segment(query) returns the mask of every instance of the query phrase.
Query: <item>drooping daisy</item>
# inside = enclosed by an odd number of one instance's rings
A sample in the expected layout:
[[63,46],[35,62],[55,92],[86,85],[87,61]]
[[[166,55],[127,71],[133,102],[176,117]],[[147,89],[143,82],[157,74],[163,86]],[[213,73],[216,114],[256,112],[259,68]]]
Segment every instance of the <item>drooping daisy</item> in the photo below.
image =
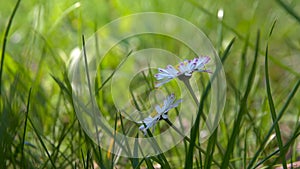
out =
[[177,77],[181,80],[186,79],[184,78],[189,78],[191,77],[193,72],[197,71],[198,72],[211,72],[208,70],[204,69],[205,65],[206,64],[210,61],[210,57],[206,56],[205,57],[201,57],[195,58],[191,60],[185,60],[182,62],[180,62],[178,66],[174,67],[171,65],[169,65],[165,68],[167,69],[158,68],[159,73],[156,74],[155,77],[158,81],[159,82],[154,86],[159,87]]
[[178,104],[182,102],[182,99],[175,101],[175,96],[176,95],[172,94],[168,96],[167,96],[161,108],[159,105],[156,105],[155,107],[155,111],[156,111],[154,116],[151,116],[151,115],[147,117],[143,120],[137,123],[144,123],[138,128],[145,133],[143,134],[146,135],[148,129],[155,126],[155,125],[159,120],[163,119],[167,119],[168,117],[167,112],[168,114],[169,110],[178,106]]

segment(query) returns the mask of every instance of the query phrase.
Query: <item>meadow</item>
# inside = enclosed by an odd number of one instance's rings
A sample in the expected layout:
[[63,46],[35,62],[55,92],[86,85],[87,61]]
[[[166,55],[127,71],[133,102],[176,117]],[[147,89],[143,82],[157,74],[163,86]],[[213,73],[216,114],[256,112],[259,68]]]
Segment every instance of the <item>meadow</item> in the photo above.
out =
[[[266,1],[252,0],[243,1],[233,0],[198,1],[194,0],[179,1],[163,0],[143,1],[113,0],[109,1],[99,0],[82,1],[70,0],[65,1],[57,0],[46,1],[36,0],[0,0],[0,42],[1,46],[0,81],[0,168],[187,168],[222,168],[226,169],[279,168],[300,168],[300,95],[298,90],[300,85],[300,2],[296,0],[270,0]],[[209,57],[207,67],[191,68],[192,75],[181,74],[162,84],[159,78],[159,68],[164,69],[169,65],[188,66],[200,54],[200,58]],[[155,118],[155,127],[145,122],[147,116]],[[155,33],[156,30],[163,31],[168,33]],[[215,110],[215,115],[208,114]],[[191,78],[191,87],[188,82]]]

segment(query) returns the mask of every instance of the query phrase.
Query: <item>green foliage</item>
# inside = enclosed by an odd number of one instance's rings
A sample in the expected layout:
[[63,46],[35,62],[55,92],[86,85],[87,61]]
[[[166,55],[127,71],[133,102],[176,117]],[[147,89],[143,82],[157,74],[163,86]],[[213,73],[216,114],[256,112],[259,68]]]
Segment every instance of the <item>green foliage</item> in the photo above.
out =
[[[0,79],[0,168],[156,168],[160,167],[165,168],[250,168],[282,166],[287,169],[291,162],[299,162],[300,154],[299,146],[300,124],[300,95],[298,90],[300,85],[299,33],[300,25],[300,3],[296,1],[275,0],[271,1],[221,1],[197,1],[191,0],[185,1],[157,0],[149,1],[139,0],[135,1],[115,0],[67,1],[13,0],[7,1],[1,0],[0,13],[1,52]],[[82,46],[82,35],[88,37],[101,27],[113,20],[126,15],[148,11],[174,14],[191,22],[203,31],[209,38],[217,49],[226,74],[227,92],[225,111],[218,127],[207,141],[199,144],[199,127],[202,122],[202,115],[206,110],[210,85],[198,84],[204,87],[195,123],[189,134],[171,150],[151,157],[143,153],[144,159],[120,157],[103,150],[92,141],[81,127],[75,112],[72,97],[72,86],[67,76],[72,51]],[[95,89],[88,88],[90,93],[95,90],[98,105],[118,132],[129,134],[133,137],[139,137],[143,134],[135,128],[127,128],[130,121],[122,117],[115,107],[108,89],[114,75],[134,51],[154,47],[171,51],[183,58],[195,57],[187,47],[172,38],[159,35],[142,35],[138,41],[134,36],[122,41],[122,48],[115,45],[107,55],[109,59],[104,59],[99,66]],[[154,87],[156,70],[150,68],[136,78],[130,87],[133,103],[140,111],[148,106],[145,102],[149,93]],[[170,121],[161,121],[153,133],[149,129],[147,138],[158,132],[170,127],[179,132],[183,130],[174,127]],[[134,88],[145,82],[147,91],[141,96],[136,95]],[[137,155],[140,144],[136,143],[133,151],[125,149],[129,147],[125,141],[123,150]],[[224,12],[224,19],[217,18],[217,11],[222,8]],[[132,42],[136,48],[124,54],[128,47]],[[160,148],[156,143],[154,149],[160,152]],[[175,86],[171,81],[166,88]],[[182,127],[186,122],[180,121]],[[104,73],[103,69],[111,71]],[[114,140],[111,144],[118,144]]]

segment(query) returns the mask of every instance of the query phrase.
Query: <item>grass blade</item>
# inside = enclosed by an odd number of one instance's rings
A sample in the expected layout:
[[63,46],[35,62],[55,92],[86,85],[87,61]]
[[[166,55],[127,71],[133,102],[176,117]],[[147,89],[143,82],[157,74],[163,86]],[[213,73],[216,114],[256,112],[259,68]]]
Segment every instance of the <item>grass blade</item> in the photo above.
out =
[[121,62],[118,66],[110,75],[101,85],[96,91],[97,94],[106,84],[114,75],[122,66],[126,61],[133,51],[131,49],[129,52]]
[[53,79],[59,86],[61,90],[61,91],[66,92],[67,95],[70,99],[71,102],[72,98],[71,100],[72,96],[72,92],[69,90],[68,89],[66,85],[59,79],[53,75],[50,76],[53,78]]
[[[300,129],[300,124],[298,124],[292,136],[283,147],[283,151],[286,152],[288,149],[299,135],[300,135],[299,131]],[[256,164],[253,168],[256,168],[261,165],[266,161],[272,157],[280,152],[280,150],[278,149],[266,157]],[[276,160],[275,161],[276,163]]]
[[274,123],[275,122],[277,117],[276,116],[276,112],[272,96],[270,86],[269,76],[268,67],[268,44],[266,48],[265,63],[265,70],[266,78],[265,76],[266,83],[266,87],[268,100],[271,114],[274,125],[275,125],[275,129],[277,141],[279,145],[280,155],[282,160],[282,164],[284,169],[287,169],[286,159],[285,158],[285,154],[283,154],[283,144],[282,142],[280,129],[278,123]]
[[[256,161],[263,149],[266,143],[271,135],[274,128],[275,128],[275,124],[280,120],[292,99],[295,95],[297,91],[300,86],[300,80],[298,80],[296,84],[290,93],[287,99],[287,100],[280,111],[276,119],[273,123],[271,127],[268,132],[268,133],[264,138],[259,148],[256,152],[254,156],[252,158],[249,164],[248,165],[247,169],[253,168],[252,167]],[[264,161],[263,159],[262,161]],[[258,166],[257,164],[256,166]]]
[[245,133],[244,144],[244,150],[243,159],[244,157],[243,163],[244,169],[246,169],[247,154],[248,150],[247,147],[247,132],[246,129],[244,133]]
[[83,164],[83,168],[86,168],[86,163],[85,162],[83,150],[81,148],[81,156]]
[[3,84],[2,81],[3,68],[5,56],[5,52],[6,48],[7,38],[9,33],[10,27],[11,29],[12,22],[16,13],[18,8],[21,1],[22,0],[18,0],[9,19],[9,21],[5,31],[4,36],[2,47],[1,59],[0,70],[0,96],[1,94],[1,84]]
[[207,155],[205,159],[204,168],[206,169],[210,169],[213,157],[213,155],[214,151],[217,138],[218,128],[216,128],[214,132],[209,139],[207,148],[206,153],[207,151]]
[[152,148],[156,149],[159,153],[160,152],[157,156],[158,160],[159,160],[162,167],[163,168],[169,169],[171,168],[170,165],[167,160],[163,152],[160,148],[158,143],[156,141],[149,129],[147,129],[147,133],[151,139],[152,142],[154,147]]
[[[197,116],[194,124],[191,130],[190,139],[190,143],[186,157],[185,166],[186,169],[192,168],[193,164],[193,159],[194,147],[196,147],[196,146],[195,142],[199,131],[200,118],[202,113],[202,109],[207,96],[210,90],[211,86],[211,82],[209,82],[203,93],[201,97],[201,101],[199,105]],[[228,56],[230,50],[234,42],[235,38],[233,38],[228,46],[224,52],[223,56],[221,59],[222,63],[224,63]],[[218,72],[219,70],[220,72],[220,68],[217,68],[216,72],[211,79],[212,82],[215,78]]]
[[[94,100],[92,92],[93,90],[91,88],[91,83],[90,79],[89,70],[88,66],[86,53],[85,42],[84,36],[82,34],[82,39],[83,51],[84,61],[86,72],[87,79],[88,83],[88,88],[89,92],[92,105],[93,110],[92,111],[93,116],[96,117],[95,111],[95,107],[96,103],[94,103]],[[95,126],[96,133],[99,133],[99,130],[97,124],[95,120],[95,118],[93,118]],[[100,145],[100,141],[98,136],[97,139],[97,144]]]
[[24,151],[24,147],[26,132],[27,126],[27,122],[29,110],[30,101],[31,91],[32,88],[30,88],[28,96],[26,110],[25,119],[24,130],[22,140],[21,147],[21,151],[22,155],[21,160],[24,168],[27,166],[25,166]]
[[300,16],[289,6],[284,2],[281,0],[276,0],[277,3],[282,7],[292,16],[300,23]]
[[144,157],[147,167],[147,168],[152,169],[154,169],[154,165],[153,167],[151,160],[147,157],[145,159]]
[[96,159],[98,162],[100,168],[102,169],[106,169],[105,164],[104,166],[104,162],[103,155],[102,154],[100,145],[98,146],[99,145],[94,146],[96,145],[92,145],[93,150],[95,153]]
[[242,88],[244,84],[243,81],[244,83],[245,72],[246,64],[247,60],[246,60],[247,58],[246,57],[249,45],[249,34],[248,32],[245,42],[245,44],[244,44],[241,56],[240,73],[239,79],[240,85],[239,83],[239,88]]
[[256,46],[253,64],[251,70],[250,74],[248,78],[246,90],[243,97],[240,102],[240,108],[236,119],[234,123],[234,127],[230,138],[228,142],[227,148],[225,154],[223,158],[223,161],[221,165],[221,168],[228,168],[229,163],[231,155],[232,155],[235,144],[236,139],[239,133],[242,120],[243,116],[247,111],[247,100],[252,87],[255,75],[256,68],[257,64],[257,60],[259,49],[259,44],[260,34],[258,30],[256,42]]
[[145,158],[143,158],[136,166],[134,169],[140,169],[141,164],[144,162]]
[[221,60],[222,64],[224,64],[226,60],[233,45],[235,41],[235,38],[233,38],[228,45],[222,55]]
[[[137,139],[139,135],[137,132],[135,139],[136,137],[134,144],[134,148],[133,153],[134,157],[138,157],[138,150],[139,146],[138,139]],[[132,161],[132,167],[136,169],[139,169],[141,164],[143,161],[142,159],[139,163],[139,159],[137,158],[133,158]]]
[[52,165],[52,167],[56,169],[55,163],[54,162],[51,157],[50,153],[47,148],[45,144],[42,139],[41,134],[39,134],[37,129],[34,124],[31,120],[29,116],[28,119],[30,123],[34,130],[34,131],[36,134],[38,138],[38,139],[40,142],[42,146],[46,152],[47,155],[49,160],[50,160],[50,161]]

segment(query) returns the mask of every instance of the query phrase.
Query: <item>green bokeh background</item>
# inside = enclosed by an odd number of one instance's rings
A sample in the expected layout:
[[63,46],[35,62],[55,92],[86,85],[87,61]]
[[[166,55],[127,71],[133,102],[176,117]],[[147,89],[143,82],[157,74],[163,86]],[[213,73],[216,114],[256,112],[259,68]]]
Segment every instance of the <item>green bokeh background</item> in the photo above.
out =
[[[235,0],[196,1],[190,0],[166,0],[162,1],[156,0],[151,1],[139,0],[132,1],[126,0],[115,0],[107,1],[101,0],[79,1],[68,0],[64,1],[58,0],[45,1],[41,0],[22,0],[14,19],[8,36],[1,85],[1,98],[0,103],[1,117],[0,132],[1,146],[3,151],[0,156],[2,166],[20,166],[20,150],[24,126],[26,106],[29,89],[32,88],[29,116],[34,126],[28,124],[26,135],[26,166],[31,167],[51,167],[49,160],[41,143],[37,136],[38,133],[45,142],[57,166],[64,167],[77,165],[82,167],[81,149],[85,154],[94,146],[81,129],[72,106],[72,100],[62,86],[68,86],[67,69],[72,50],[81,46],[83,34],[87,38],[104,25],[120,17],[140,12],[156,12],[169,13],[185,19],[194,24],[206,34],[221,55],[231,40],[235,37],[235,41],[224,67],[228,86],[227,101],[225,111],[226,116],[221,120],[219,142],[225,148],[239,104],[237,100],[246,88],[246,80],[252,65],[257,31],[260,30],[261,37],[256,76],[251,94],[248,100],[249,111],[255,120],[246,119],[241,130],[248,134],[248,153],[250,158],[260,142],[253,130],[259,130],[260,135],[264,135],[273,123],[268,106],[265,88],[264,59],[265,47],[268,41],[270,62],[269,68],[271,85],[275,108],[280,109],[293,86],[300,77],[300,23],[295,16],[290,14],[275,0],[249,0],[245,1]],[[297,123],[300,112],[300,96],[296,94],[280,123],[283,139],[288,136]],[[176,51],[178,45],[166,37],[159,37],[155,39],[144,36],[135,48],[139,49],[148,48],[153,46]],[[16,0],[0,0],[0,31],[1,35],[0,44],[3,44],[4,33]],[[184,151],[184,144],[167,153],[168,158],[175,167],[182,167],[184,158],[175,152]],[[114,108],[109,96],[99,96],[99,106],[107,113]],[[102,164],[109,166],[113,163],[130,168],[127,159],[115,160],[106,152],[102,153],[108,160]],[[109,68],[113,70],[117,67],[119,60],[104,60],[100,68]],[[283,1],[300,16],[300,3],[296,0]],[[237,143],[233,159],[238,158],[243,149],[242,143]],[[271,142],[265,151],[267,152],[278,148],[275,142]],[[225,10],[223,20],[218,19],[217,12],[221,9]],[[242,56],[247,38],[249,42],[246,57]],[[269,33],[275,20],[276,22],[272,35],[269,39]],[[238,159],[234,167],[238,168],[244,165]],[[293,148],[297,149],[297,140]],[[223,160],[216,154],[216,159]],[[240,139],[246,137],[242,135]]]

